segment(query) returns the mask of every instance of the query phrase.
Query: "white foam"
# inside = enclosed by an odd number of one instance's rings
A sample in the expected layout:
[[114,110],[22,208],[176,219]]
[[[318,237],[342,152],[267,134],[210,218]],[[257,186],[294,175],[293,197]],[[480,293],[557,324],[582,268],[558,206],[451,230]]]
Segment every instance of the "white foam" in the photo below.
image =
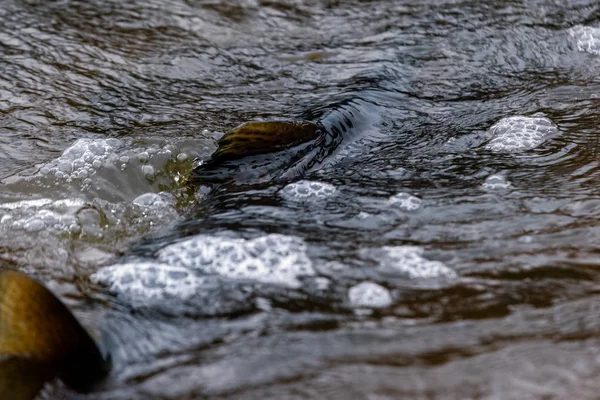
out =
[[483,183],[482,182],[482,187],[486,189],[492,189],[490,190],[501,189],[507,189],[511,186],[511,182],[508,181],[505,176],[501,175],[494,174],[487,177]]
[[501,120],[492,126],[487,133],[492,139],[484,146],[488,150],[495,152],[509,152],[522,151],[532,149],[540,145],[549,137],[558,132],[557,128],[550,119],[542,116],[534,116],[530,117],[520,116],[513,116]]
[[161,301],[170,297],[185,300],[192,298],[207,282],[207,278],[195,275],[192,271],[186,268],[151,262],[135,262],[131,263],[118,264],[101,269],[91,276],[92,282],[104,284],[111,291],[122,294],[133,300],[154,301]]
[[53,205],[59,207],[63,206],[66,207],[78,207],[84,204],[83,200],[77,199],[65,199],[55,200],[44,198],[40,199],[30,200],[24,200],[15,202],[5,203],[1,203],[0,206],[1,209],[15,210],[16,209],[39,208],[44,206]]
[[160,193],[147,193],[139,196],[130,203],[125,202],[115,203],[100,200],[89,202],[77,198],[56,200],[46,199],[27,200],[9,203],[0,204],[0,231],[10,232],[15,231],[34,233],[43,231],[48,232],[75,234],[80,234],[98,239],[103,238],[104,234],[109,233],[108,240],[124,230],[130,235],[138,232],[142,234],[153,228],[172,222],[180,217],[175,207],[176,200],[172,194],[162,192]]
[[84,186],[90,182],[85,180],[96,174],[97,170],[101,168],[107,159],[117,151],[123,147],[123,141],[116,139],[78,139],[75,143],[65,150],[60,157],[40,169],[40,173],[45,176],[54,177],[60,180],[65,180],[69,182],[73,180],[80,180]]
[[[300,276],[315,276],[310,259],[306,256],[306,245],[300,238],[273,234],[249,240],[201,235],[163,248],[157,255],[157,260],[136,260],[104,267],[90,277],[93,282],[104,285],[112,292],[128,301],[135,308],[149,308],[176,315],[181,312],[206,315],[214,315],[249,309],[256,306],[254,291],[243,289],[249,281],[280,284],[289,287],[300,287]],[[326,278],[315,278],[316,289],[327,290],[332,283]]]
[[415,196],[410,195],[409,193],[401,192],[389,198],[389,203],[394,206],[399,208],[404,211],[414,211],[420,208],[422,201],[421,199]]
[[439,278],[450,279],[458,277],[456,272],[439,261],[431,261],[422,257],[423,249],[415,246],[387,246],[380,249],[371,249],[363,250],[362,254],[376,261],[379,268],[388,272],[397,273],[408,279],[426,279]]
[[370,282],[363,282],[350,288],[348,292],[348,296],[351,306],[357,308],[384,308],[390,306],[392,303],[392,298],[390,292],[385,288],[377,284]]
[[62,232],[77,232],[80,228],[79,223],[74,213],[85,203],[78,199],[66,199],[54,201],[50,199],[37,199],[0,204],[0,230],[9,231],[9,230],[31,232],[47,231]]
[[600,55],[600,28],[595,27],[579,26],[575,26],[568,30],[569,35],[576,40],[576,44],[578,51],[591,53],[593,54]]
[[328,279],[324,277],[318,277],[314,279],[314,281],[318,290],[326,290],[330,288],[332,284],[332,282]]
[[249,240],[201,235],[166,247],[158,252],[158,258],[161,262],[198,271],[204,274],[214,274],[233,279],[248,279],[268,283],[275,283],[293,287],[300,287],[299,277],[315,275],[312,263],[306,253],[306,245],[302,239],[295,237],[276,234],[272,234]]
[[188,314],[195,315],[226,315],[232,313],[251,310],[255,305],[252,293],[240,289],[216,276],[202,276],[198,273],[187,268],[149,261],[134,261],[104,267],[91,276],[91,281],[106,286],[109,290],[128,302],[131,307],[142,309],[151,309],[174,315]]
[[168,208],[173,209],[175,205],[176,201],[175,197],[171,194],[166,192],[162,192],[158,193],[146,193],[139,196],[134,199],[132,203],[141,207],[151,209],[155,211],[160,208]]
[[335,186],[324,182],[314,181],[303,180],[286,185],[280,192],[280,195],[287,200],[294,201],[318,201],[330,197],[335,194],[337,190]]
[[153,179],[156,173],[155,168],[150,165],[142,165],[141,168],[141,170],[144,175],[147,179]]
[[212,149],[212,141],[207,138],[166,140],[149,138],[141,140],[125,139],[78,139],[57,158],[46,163],[37,170],[11,176],[5,180],[7,190],[19,193],[25,192],[38,193],[41,189],[47,195],[57,198],[70,196],[76,193],[87,200],[102,199],[113,202],[128,201],[146,192],[155,192],[164,188],[179,188],[191,170],[193,158],[207,157]]

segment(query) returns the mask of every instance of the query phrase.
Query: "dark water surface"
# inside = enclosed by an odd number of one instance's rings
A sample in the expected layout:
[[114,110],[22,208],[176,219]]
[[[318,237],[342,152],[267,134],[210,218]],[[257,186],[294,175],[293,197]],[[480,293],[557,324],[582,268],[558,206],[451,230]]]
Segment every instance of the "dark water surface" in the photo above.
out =
[[[198,1],[190,0],[0,1],[0,268],[15,268],[37,276],[59,295],[112,354],[114,371],[95,392],[81,396],[54,382],[45,387],[42,399],[596,399],[600,387],[600,160],[597,153],[600,118],[600,4],[590,0],[452,1],[333,1]],[[302,118],[321,122],[328,130],[342,132],[343,141],[327,159],[304,174],[309,183],[289,186],[280,181],[218,193],[184,185],[189,172],[216,149],[215,138],[244,121]]]

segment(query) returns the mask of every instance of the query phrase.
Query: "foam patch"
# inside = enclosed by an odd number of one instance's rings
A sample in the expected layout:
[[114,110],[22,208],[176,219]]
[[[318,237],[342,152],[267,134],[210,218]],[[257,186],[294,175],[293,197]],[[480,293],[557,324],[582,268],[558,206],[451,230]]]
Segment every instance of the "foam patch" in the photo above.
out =
[[[147,193],[139,196],[133,200],[132,204],[124,203],[116,204],[104,201],[86,202],[80,199],[63,199],[59,200],[43,199],[29,200],[0,204],[0,230],[24,231],[29,232],[50,231],[60,233],[75,233],[95,231],[94,236],[101,236],[103,230],[109,230],[121,224],[128,218],[133,222],[157,225],[164,221],[170,221],[180,218],[175,208],[175,198],[169,193],[162,192],[160,193]],[[101,219],[107,219],[109,223],[102,227]],[[113,221],[115,226],[110,226]]]
[[77,232],[80,228],[75,212],[84,205],[83,201],[76,199],[67,199],[54,201],[49,199],[38,199],[10,203],[0,204],[0,230],[7,230],[31,232],[48,231],[69,233],[70,232]]
[[363,250],[362,255],[377,262],[380,269],[384,271],[400,275],[408,279],[431,279],[435,278],[450,279],[458,277],[456,272],[439,261],[431,261],[422,257],[423,249],[415,246],[387,246],[380,249],[371,249]]
[[494,174],[486,178],[482,185],[483,188],[492,190],[499,189],[507,189],[511,186],[511,182],[510,182],[503,176]]
[[550,136],[556,134],[558,130],[551,120],[542,116],[534,116],[530,117],[520,116],[515,116],[502,119],[491,127],[487,133],[492,139],[486,144],[485,148],[490,151],[507,153],[512,152],[530,150],[540,145]]
[[102,283],[112,291],[125,294],[132,299],[161,300],[170,297],[174,297],[184,300],[191,298],[206,284],[207,278],[196,275],[188,269],[164,264],[148,262],[119,264],[103,268],[91,276],[92,281],[96,283]]
[[287,200],[294,201],[316,201],[330,197],[335,194],[337,189],[333,185],[323,182],[302,180],[287,185],[280,191],[280,195]]
[[571,37],[575,39],[578,51],[590,53],[600,55],[600,28],[583,26],[576,26],[569,29],[568,32]]
[[25,265],[33,271],[41,270],[64,271],[69,274],[74,273],[73,265],[84,268],[106,262],[128,246],[128,243],[153,230],[160,230],[166,225],[180,218],[174,206],[174,200],[171,195],[164,193],[158,194],[150,193],[138,197],[133,203],[127,202],[113,203],[103,200],[85,201],[76,198],[59,200],[43,199],[29,200],[0,204],[0,248],[6,249],[5,257],[20,265]]
[[390,197],[389,199],[389,203],[394,206],[404,211],[414,211],[420,208],[422,201],[420,198],[411,195],[407,193],[402,192]]
[[57,158],[33,169],[8,177],[4,182],[6,191],[16,193],[39,193],[41,189],[47,197],[60,198],[76,196],[89,201],[100,199],[112,202],[129,201],[142,194],[167,189],[171,190],[182,186],[191,172],[194,159],[201,159],[208,156],[212,150],[213,145],[211,140],[202,137],[197,139],[175,139],[171,141],[150,138],[135,140],[130,138],[120,139],[78,139]]
[[15,202],[5,203],[0,203],[0,209],[7,210],[31,209],[35,208],[36,209],[46,206],[53,205],[59,207],[77,207],[82,205],[83,201],[76,199],[70,199],[54,200],[43,198],[42,199],[28,200],[24,200]]
[[307,246],[302,239],[278,234],[272,234],[249,240],[201,235],[163,248],[158,254],[159,262],[191,269],[207,275],[217,275],[232,279],[253,280],[266,283],[274,283],[294,287],[300,287],[299,277],[316,275],[312,263],[306,253]]
[[60,157],[40,169],[40,174],[69,182],[73,180],[80,180],[84,186],[89,185],[91,176],[95,175],[96,171],[100,169],[109,157],[115,153],[123,147],[123,141],[116,139],[79,139],[71,146],[64,151]]
[[392,298],[390,292],[385,288],[377,284],[370,282],[363,282],[350,288],[348,292],[348,296],[351,306],[355,308],[371,308],[375,309],[389,307],[392,303]]
[[111,291],[130,302],[135,308],[150,308],[170,314],[178,315],[183,312],[198,315],[218,315],[248,310],[254,306],[249,296],[242,291],[213,276],[201,276],[187,268],[152,262],[132,262],[130,263],[118,264],[103,268],[91,276],[92,282],[104,285]]
[[134,199],[132,203],[140,207],[150,209],[156,211],[161,208],[171,208],[175,206],[176,200],[172,194],[165,192],[160,193],[146,193],[139,196]]

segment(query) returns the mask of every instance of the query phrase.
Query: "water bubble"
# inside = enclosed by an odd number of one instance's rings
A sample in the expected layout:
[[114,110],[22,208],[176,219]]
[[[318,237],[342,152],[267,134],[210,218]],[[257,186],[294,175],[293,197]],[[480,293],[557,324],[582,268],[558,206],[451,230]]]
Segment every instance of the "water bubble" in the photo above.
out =
[[222,281],[218,276],[200,276],[187,268],[148,261],[135,261],[126,263],[117,264],[102,268],[90,277],[93,282],[105,285],[111,291],[127,299],[133,308],[153,308],[169,314],[176,315],[185,306],[185,314],[212,315],[220,315],[252,310],[253,306],[252,296],[229,283]]
[[93,141],[88,144],[88,147],[89,151],[95,155],[100,156],[104,155],[108,150],[111,150],[111,146],[105,141]]
[[332,282],[328,279],[323,277],[318,277],[314,280],[316,284],[318,290],[327,290],[330,286]]
[[541,116],[534,116],[530,117],[520,116],[515,116],[502,119],[491,127],[487,133],[492,139],[484,146],[488,150],[495,152],[504,152],[509,153],[533,149],[543,143],[549,137],[557,133],[558,129],[548,118]]
[[86,208],[81,210],[77,213],[77,217],[78,223],[83,233],[92,237],[102,237],[102,217],[101,213],[97,210],[93,208]]
[[256,280],[262,282],[281,284],[297,288],[300,284],[297,277],[315,275],[312,264],[306,253],[306,246],[303,240],[296,237],[274,234],[265,236],[250,240],[242,239],[232,239],[202,235],[166,247],[158,252],[158,257],[161,262],[201,271],[207,274],[217,274],[224,277]]
[[399,274],[404,277],[410,279],[430,279],[434,278],[453,279],[457,277],[456,272],[439,261],[431,261],[422,257],[423,249],[415,246],[386,246],[379,249],[368,249],[361,251],[362,255],[376,261],[380,269],[384,271]]
[[351,306],[357,308],[373,308],[375,309],[389,307],[392,303],[392,298],[390,292],[385,288],[372,282],[363,282],[350,288],[348,292],[348,296]]
[[105,284],[113,291],[123,293],[134,299],[163,299],[167,297],[173,297],[184,300],[194,296],[195,292],[201,289],[205,281],[204,278],[191,275],[187,269],[175,266],[149,262],[132,262],[134,263],[118,264],[103,268],[91,276],[92,282]]
[[168,198],[169,194],[163,193],[159,194],[155,193],[145,193],[135,198],[131,203],[144,207],[148,207],[161,206],[166,204],[170,204],[174,203],[174,198]]
[[177,160],[180,162],[182,162],[186,161],[189,157],[186,153],[179,153],[177,156]]
[[74,223],[70,225],[69,225],[68,229],[70,233],[75,234],[79,234],[81,231],[81,227],[78,223]]
[[73,169],[73,166],[71,162],[64,160],[58,163],[58,170],[67,174],[71,173]]
[[45,224],[44,221],[38,218],[37,218],[30,220],[23,225],[23,229],[29,232],[35,232],[43,230],[45,228]]
[[302,180],[287,185],[280,191],[280,195],[287,200],[294,201],[316,201],[327,198],[335,194],[337,190],[333,185],[323,182]]
[[106,146],[110,148],[114,148],[119,147],[122,143],[119,139],[113,138],[111,138],[106,140]]
[[150,165],[144,165],[140,167],[144,175],[147,179],[150,179],[154,177],[155,176],[155,172],[154,167],[153,167]]
[[81,168],[85,167],[86,163],[80,158],[76,158],[78,159],[74,159],[71,164],[72,166],[75,171]]
[[521,243],[523,243],[528,244],[533,242],[533,237],[527,235],[519,237],[518,241]]
[[420,208],[422,201],[420,198],[411,195],[407,193],[401,192],[389,198],[389,203],[405,211],[414,211]]
[[500,175],[490,175],[490,176],[486,178],[482,185],[483,188],[495,190],[493,189],[508,189],[511,185],[511,184],[504,176]]

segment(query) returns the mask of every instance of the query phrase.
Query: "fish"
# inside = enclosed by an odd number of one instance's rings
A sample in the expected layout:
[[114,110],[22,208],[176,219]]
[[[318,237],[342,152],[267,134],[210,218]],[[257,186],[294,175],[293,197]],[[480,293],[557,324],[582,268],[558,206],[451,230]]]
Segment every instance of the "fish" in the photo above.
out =
[[8,270],[0,272],[0,399],[29,400],[34,398],[46,382],[58,378],[75,391],[84,392],[89,391],[93,386],[106,377],[110,369],[110,357],[103,355],[96,341],[80,323],[70,310],[46,287],[34,279],[22,273]]
[[253,121],[244,123],[223,135],[217,142],[218,147],[206,162],[195,168],[187,181],[193,185],[211,185],[226,184],[236,186],[255,185],[270,182],[276,179],[293,179],[315,165],[323,161],[335,146],[331,144],[339,142],[339,138],[334,131],[326,130],[322,124],[318,122],[289,120],[291,121]]

